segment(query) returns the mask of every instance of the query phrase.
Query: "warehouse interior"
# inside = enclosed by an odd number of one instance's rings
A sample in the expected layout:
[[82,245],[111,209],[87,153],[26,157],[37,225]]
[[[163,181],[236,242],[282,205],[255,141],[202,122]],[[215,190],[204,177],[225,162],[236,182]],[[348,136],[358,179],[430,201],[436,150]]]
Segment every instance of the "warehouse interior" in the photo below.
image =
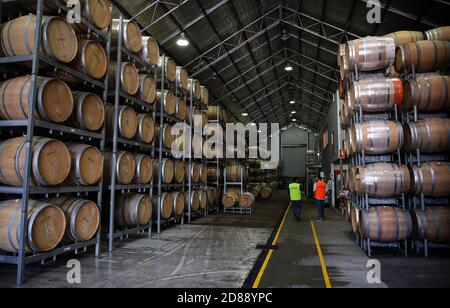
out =
[[[0,288],[195,288],[199,289],[254,288],[450,288],[450,24],[450,2],[446,0],[415,1],[397,0],[317,0],[80,0],[0,0],[0,225]],[[245,127],[243,133],[231,131],[232,143],[226,137],[232,125]],[[231,148],[232,158],[216,155]],[[240,141],[245,143],[243,156],[238,156]]]

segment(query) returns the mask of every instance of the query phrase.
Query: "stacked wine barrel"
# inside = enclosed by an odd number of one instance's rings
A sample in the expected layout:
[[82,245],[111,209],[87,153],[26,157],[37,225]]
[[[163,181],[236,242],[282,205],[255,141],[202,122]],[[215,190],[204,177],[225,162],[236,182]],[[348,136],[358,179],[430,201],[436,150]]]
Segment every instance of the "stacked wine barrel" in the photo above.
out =
[[[363,240],[369,240],[373,242],[398,242],[405,241],[414,237],[423,239],[427,235],[424,221],[430,221],[431,213],[438,213],[430,223],[433,228],[440,223],[444,224],[443,229],[448,231],[449,220],[446,212],[437,208],[435,212],[429,211],[425,213],[415,211],[413,216],[407,210],[409,201],[420,195],[429,198],[448,198],[450,194],[449,181],[450,173],[449,164],[445,161],[434,160],[416,165],[418,161],[414,154],[431,155],[449,153],[450,121],[444,116],[449,109],[450,97],[446,90],[450,87],[450,77],[441,75],[449,65],[450,49],[450,27],[445,27],[427,32],[399,32],[380,37],[370,37],[348,42],[340,46],[338,52],[338,62],[341,68],[341,82],[339,88],[340,124],[343,131],[343,147],[345,156],[350,162],[345,178],[345,186],[351,193],[351,200],[346,208],[348,217],[352,222],[352,230]],[[439,230],[433,229],[429,238],[443,240],[445,236],[439,237]],[[427,115],[414,117],[409,114],[414,111]],[[434,73],[421,76],[422,73]],[[400,115],[404,115],[402,124]]]

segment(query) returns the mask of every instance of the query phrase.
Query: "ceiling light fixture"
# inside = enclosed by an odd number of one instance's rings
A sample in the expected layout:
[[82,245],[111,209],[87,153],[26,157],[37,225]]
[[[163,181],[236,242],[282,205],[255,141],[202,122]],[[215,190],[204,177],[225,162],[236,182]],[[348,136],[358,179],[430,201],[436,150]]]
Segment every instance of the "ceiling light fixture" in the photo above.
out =
[[189,42],[187,38],[186,37],[185,33],[181,33],[180,37],[177,41],[177,45],[181,47],[185,47],[189,46]]
[[294,119],[291,121],[296,122],[297,122],[297,119]]
[[250,115],[247,113],[242,113],[243,118],[244,117],[248,117]]
[[285,67],[285,71],[289,72],[292,71],[293,71],[293,67],[289,64]]
[[291,114],[296,114],[297,112],[296,111],[292,111]]
[[290,100],[290,104],[293,105],[296,103],[293,99],[291,102]]

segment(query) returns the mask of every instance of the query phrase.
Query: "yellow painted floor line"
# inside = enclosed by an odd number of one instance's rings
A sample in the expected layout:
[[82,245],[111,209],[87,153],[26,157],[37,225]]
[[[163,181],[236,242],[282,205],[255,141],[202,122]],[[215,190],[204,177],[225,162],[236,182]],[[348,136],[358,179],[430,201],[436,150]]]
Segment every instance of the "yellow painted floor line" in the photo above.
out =
[[324,279],[325,283],[327,289],[331,289],[332,287],[328,273],[324,257],[322,251],[318,236],[316,230],[315,225],[313,221],[311,221],[311,225],[313,234],[317,249],[320,260],[321,265]]
[[[259,286],[266,270],[271,258],[273,254],[273,250],[269,250],[268,255],[267,255],[259,273],[252,287],[254,289],[260,288],[259,287]],[[274,239],[272,243],[272,247],[276,245],[279,239],[282,230],[286,221],[286,219],[290,211],[292,204],[290,204],[284,216],[281,224]]]

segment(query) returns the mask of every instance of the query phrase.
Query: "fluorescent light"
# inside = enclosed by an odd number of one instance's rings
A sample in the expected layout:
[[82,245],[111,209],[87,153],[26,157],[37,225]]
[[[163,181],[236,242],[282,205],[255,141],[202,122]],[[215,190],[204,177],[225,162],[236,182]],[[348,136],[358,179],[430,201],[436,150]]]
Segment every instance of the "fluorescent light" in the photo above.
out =
[[291,101],[290,102],[291,106],[292,105],[297,103],[293,100]]
[[244,117],[248,117],[250,115],[247,113],[242,113],[243,118]]
[[296,122],[297,122],[297,119],[294,119],[291,121]]
[[296,111],[292,111],[291,114],[296,114],[297,112]]
[[177,45],[181,47],[185,47],[189,46],[189,42],[186,37],[184,33],[181,33],[180,37],[177,41]]
[[288,64],[285,68],[285,71],[289,71],[287,72],[293,71],[293,67],[292,66]]

